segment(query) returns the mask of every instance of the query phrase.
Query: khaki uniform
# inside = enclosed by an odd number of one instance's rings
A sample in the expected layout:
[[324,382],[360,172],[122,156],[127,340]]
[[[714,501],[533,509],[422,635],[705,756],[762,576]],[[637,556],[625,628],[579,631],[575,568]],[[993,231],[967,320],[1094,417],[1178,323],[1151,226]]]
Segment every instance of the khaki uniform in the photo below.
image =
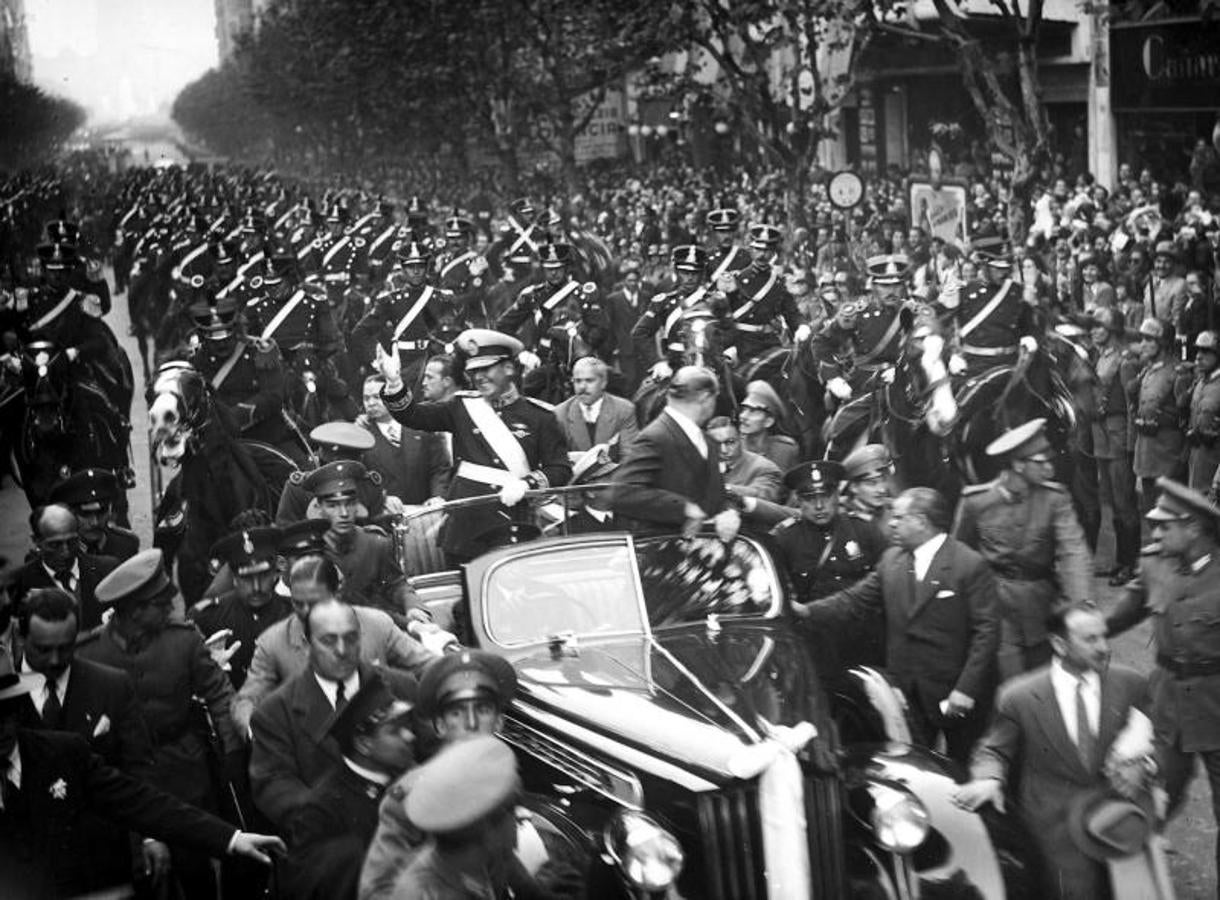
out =
[[1137,377],[1139,365],[1131,353],[1118,346],[1108,346],[1100,351],[1094,363],[1096,378],[1096,415],[1092,423],[1093,447],[1097,463],[1099,491],[1103,503],[1108,501],[1113,511],[1113,525],[1116,537],[1115,561],[1118,567],[1134,569],[1139,551],[1140,526],[1139,509],[1131,458],[1133,443],[1129,405],[1125,386]]
[[1220,367],[1205,377],[1196,381],[1191,392],[1190,409],[1186,438],[1189,446],[1188,467],[1188,484],[1191,488],[1205,493],[1209,491],[1220,460]]
[[[1135,429],[1134,456],[1134,473],[1137,478],[1150,480],[1160,476],[1175,477],[1183,461],[1184,440],[1180,422],[1182,404],[1175,388],[1178,378],[1175,367],[1163,357],[1147,365],[1139,374],[1135,388],[1133,421]],[[1146,490],[1144,502],[1149,509],[1155,499],[1155,490]]]

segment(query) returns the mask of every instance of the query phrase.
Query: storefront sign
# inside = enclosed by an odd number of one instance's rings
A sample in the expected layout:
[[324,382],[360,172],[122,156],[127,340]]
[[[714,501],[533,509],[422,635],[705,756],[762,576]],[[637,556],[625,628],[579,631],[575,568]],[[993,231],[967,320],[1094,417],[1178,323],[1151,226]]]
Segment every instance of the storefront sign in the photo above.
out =
[[909,187],[910,194],[911,226],[921,228],[928,234],[960,247],[964,246],[968,232],[967,222],[968,202],[967,190],[964,185],[943,183],[935,185],[930,181],[912,180]]
[[1110,63],[1112,106],[1116,112],[1127,112],[1174,109],[1183,110],[1208,110],[1220,108],[1220,24],[1197,20],[1111,25]]

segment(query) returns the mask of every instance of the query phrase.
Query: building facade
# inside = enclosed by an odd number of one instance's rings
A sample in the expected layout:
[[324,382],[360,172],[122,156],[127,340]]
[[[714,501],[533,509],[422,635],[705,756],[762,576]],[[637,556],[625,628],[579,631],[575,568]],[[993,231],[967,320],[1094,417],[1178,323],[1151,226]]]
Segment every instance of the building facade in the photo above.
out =
[[25,14],[25,0],[0,0],[0,72],[15,77],[19,82],[28,83],[32,80],[32,60]]

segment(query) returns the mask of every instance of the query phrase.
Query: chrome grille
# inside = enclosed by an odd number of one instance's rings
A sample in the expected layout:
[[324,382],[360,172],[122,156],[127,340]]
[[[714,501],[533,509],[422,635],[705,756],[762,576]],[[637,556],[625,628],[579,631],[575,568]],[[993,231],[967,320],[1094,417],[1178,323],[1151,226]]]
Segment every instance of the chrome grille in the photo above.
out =
[[821,900],[834,900],[846,896],[844,825],[842,807],[842,786],[837,777],[825,775],[807,775],[805,779],[805,805],[807,825],[807,838],[811,862],[812,884],[811,897]]
[[581,785],[629,807],[639,808],[642,798],[642,790],[638,780],[634,775],[617,770],[515,719],[508,719],[501,733],[505,740]]

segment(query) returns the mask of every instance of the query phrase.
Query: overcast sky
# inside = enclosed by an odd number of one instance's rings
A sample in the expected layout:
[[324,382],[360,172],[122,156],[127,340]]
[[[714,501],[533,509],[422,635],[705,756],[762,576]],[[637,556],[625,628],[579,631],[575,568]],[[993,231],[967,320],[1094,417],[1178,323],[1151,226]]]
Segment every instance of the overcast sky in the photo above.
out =
[[70,98],[84,105],[96,119],[108,120],[149,114],[170,103],[180,88],[216,64],[213,0],[25,0],[35,83],[47,90]]

